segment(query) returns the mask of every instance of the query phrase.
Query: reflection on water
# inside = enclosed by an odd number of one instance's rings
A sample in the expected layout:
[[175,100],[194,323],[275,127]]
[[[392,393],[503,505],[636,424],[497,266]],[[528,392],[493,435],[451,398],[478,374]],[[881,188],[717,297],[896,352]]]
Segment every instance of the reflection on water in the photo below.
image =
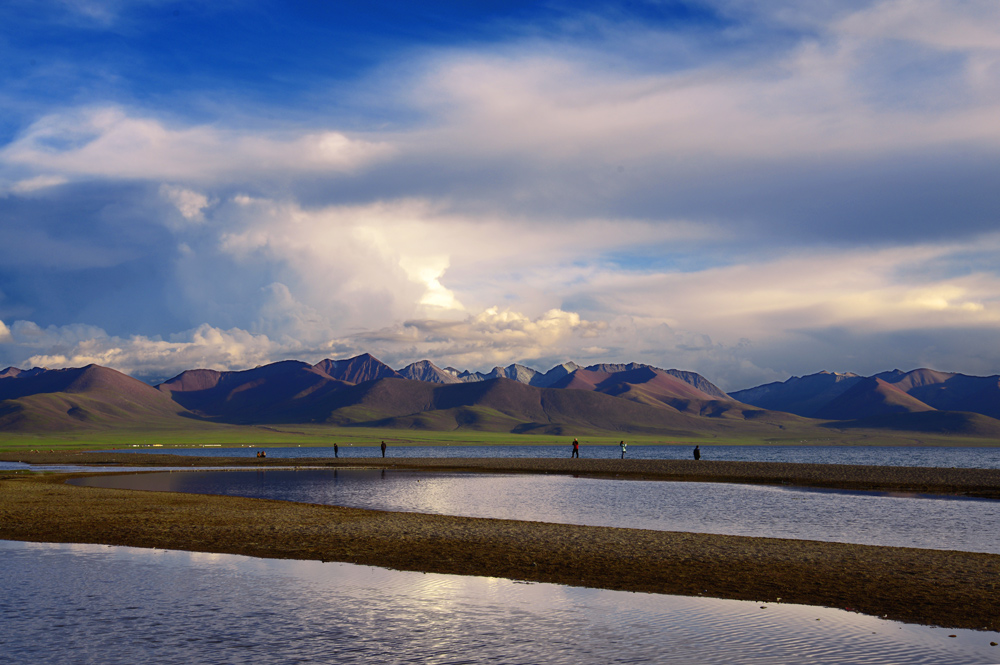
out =
[[1000,555],[1000,533],[993,526],[1000,523],[1000,501],[902,497],[866,492],[810,491],[777,487],[730,484],[595,479],[553,475],[505,475],[413,472],[396,470],[328,469],[211,471],[106,476],[78,479],[73,483],[110,487],[243,496],[384,510],[675,531],[786,538],[995,553]]
[[85,545],[50,545],[0,541],[4,572],[0,579],[0,660],[12,663],[284,663],[295,662],[380,663],[790,663],[987,663],[1000,661],[1000,647],[989,646],[1000,634],[907,625],[831,609],[583,589],[544,584],[521,584],[495,579],[403,572],[341,564],[253,559],[246,557]]
[[[893,447],[871,446],[734,446],[701,444],[702,459],[720,461],[741,461],[958,468],[1000,468],[1000,447]],[[387,456],[407,458],[421,457],[472,458],[570,458],[571,447],[568,439],[566,445],[402,446],[389,446]],[[250,449],[212,447],[208,448],[118,450],[113,452],[131,452],[211,456],[253,456],[256,451],[264,450],[269,458],[335,457],[332,447],[257,447]],[[692,459],[692,445],[633,445],[628,448],[627,457],[631,459]],[[618,445],[588,445],[585,441],[581,447],[581,458],[618,459],[621,453]],[[382,457],[378,446],[356,446],[342,443],[339,450],[340,457]]]

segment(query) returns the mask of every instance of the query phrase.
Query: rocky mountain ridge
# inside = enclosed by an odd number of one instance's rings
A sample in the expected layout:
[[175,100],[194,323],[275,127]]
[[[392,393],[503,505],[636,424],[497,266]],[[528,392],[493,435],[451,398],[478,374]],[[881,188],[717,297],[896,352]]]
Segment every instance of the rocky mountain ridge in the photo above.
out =
[[1000,376],[980,377],[923,369],[906,372],[894,370],[867,377],[851,373],[819,373],[727,394],[698,373],[634,363],[581,366],[566,362],[544,372],[516,364],[483,373],[441,368],[426,360],[395,370],[368,353],[353,358],[311,364],[290,359],[241,371],[190,369],[154,387],[110,369],[97,366],[60,370],[8,368],[0,372],[0,431],[29,431],[112,426],[116,423],[176,422],[176,418],[230,424],[315,423],[343,426],[404,427],[435,430],[463,428],[515,432],[551,432],[574,431],[688,433],[741,429],[755,433],[799,427],[836,429],[867,428],[938,432],[1000,437]]
[[1000,419],[1000,375],[981,377],[921,368],[912,371],[892,370],[867,377],[851,373],[839,374],[825,371],[730,393],[730,398],[765,409],[782,411],[810,418],[854,420],[898,414],[934,411],[952,411],[973,413]]

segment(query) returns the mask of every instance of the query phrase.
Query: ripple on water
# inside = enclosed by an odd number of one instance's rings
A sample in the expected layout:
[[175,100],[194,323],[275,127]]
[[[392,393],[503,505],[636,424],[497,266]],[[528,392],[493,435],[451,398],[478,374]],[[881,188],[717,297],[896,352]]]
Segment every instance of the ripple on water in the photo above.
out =
[[0,619],[4,628],[0,642],[6,662],[21,663],[286,663],[290,662],[387,663],[803,663],[995,663],[1000,653],[988,646],[999,634],[905,625],[832,609],[747,602],[641,594],[512,582],[496,579],[403,572],[341,564],[253,559],[245,557],[82,545],[41,545],[0,541],[5,573],[0,579]]

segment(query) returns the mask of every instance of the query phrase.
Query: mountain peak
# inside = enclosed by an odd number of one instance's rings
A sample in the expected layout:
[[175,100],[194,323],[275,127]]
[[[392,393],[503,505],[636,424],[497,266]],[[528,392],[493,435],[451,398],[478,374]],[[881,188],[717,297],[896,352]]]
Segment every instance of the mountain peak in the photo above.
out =
[[364,353],[355,357],[343,360],[337,360],[325,359],[311,366],[331,378],[355,384],[377,379],[393,377],[402,378],[401,374],[368,353]]
[[444,369],[439,368],[435,364],[428,360],[423,360],[412,363],[397,372],[406,379],[435,383],[448,384],[462,382],[458,377],[458,372],[452,368]]

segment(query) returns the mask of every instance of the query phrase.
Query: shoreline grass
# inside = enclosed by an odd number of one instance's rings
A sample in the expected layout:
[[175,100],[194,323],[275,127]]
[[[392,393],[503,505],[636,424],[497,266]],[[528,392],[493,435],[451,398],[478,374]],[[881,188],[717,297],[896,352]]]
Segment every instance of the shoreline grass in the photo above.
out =
[[102,450],[149,447],[176,448],[196,448],[208,445],[230,448],[269,446],[302,447],[377,445],[383,440],[394,446],[434,446],[535,445],[568,446],[575,436],[585,445],[614,445],[624,438],[632,446],[657,445],[705,446],[722,445],[732,446],[753,445],[778,446],[859,446],[1000,447],[1000,441],[994,439],[908,432],[862,431],[858,430],[842,433],[833,432],[817,438],[815,430],[806,433],[790,433],[783,437],[726,436],[713,435],[674,437],[655,435],[632,435],[627,433],[562,435],[517,434],[468,430],[439,431],[334,427],[321,425],[252,426],[200,424],[189,429],[153,429],[79,430],[58,433],[36,434],[0,433],[0,451],[37,450]]

